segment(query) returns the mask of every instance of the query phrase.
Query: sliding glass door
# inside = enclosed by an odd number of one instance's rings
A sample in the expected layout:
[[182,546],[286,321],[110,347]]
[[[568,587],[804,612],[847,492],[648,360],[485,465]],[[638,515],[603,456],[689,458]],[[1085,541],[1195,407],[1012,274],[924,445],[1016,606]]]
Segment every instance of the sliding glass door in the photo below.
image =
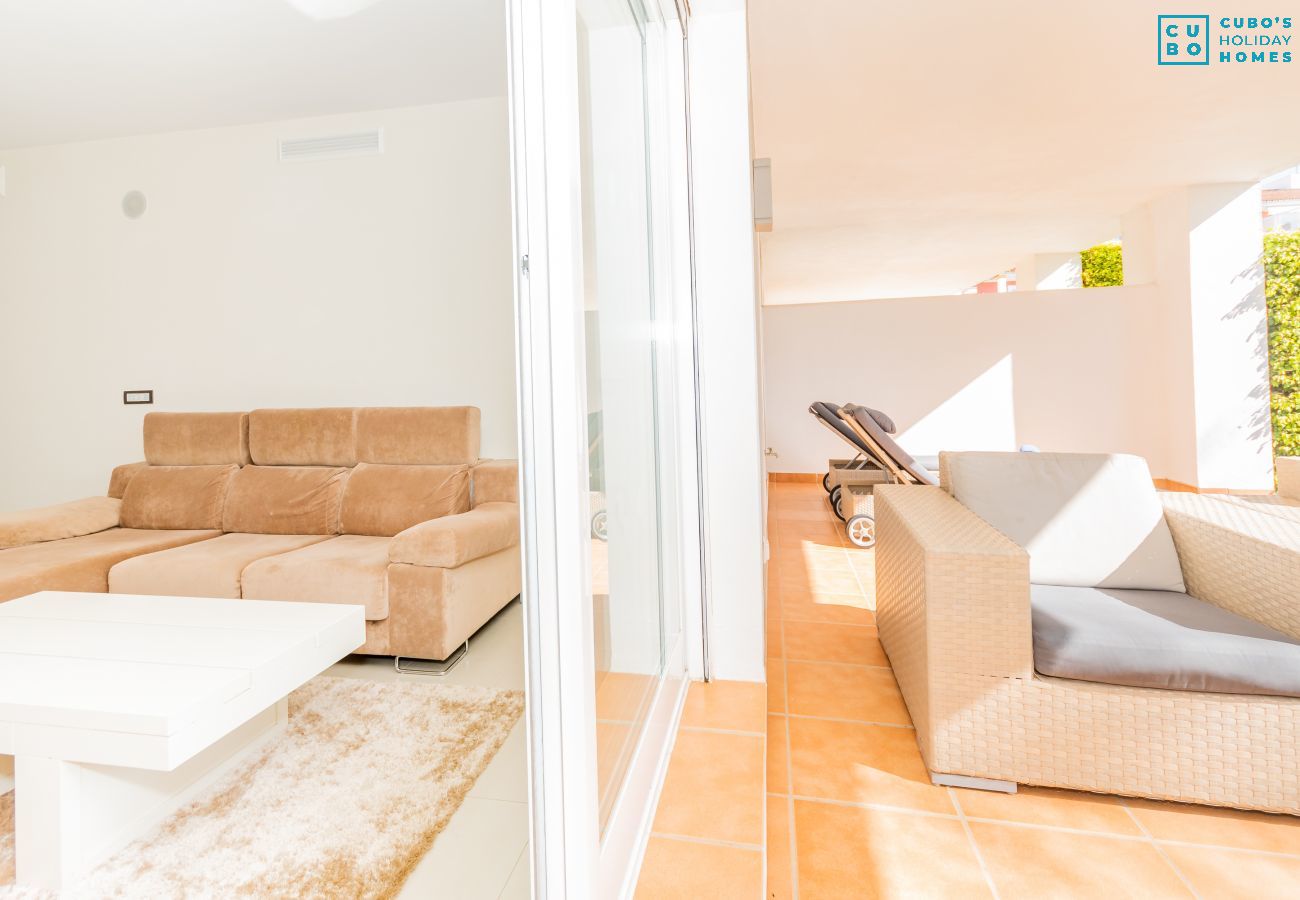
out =
[[652,704],[665,663],[664,593],[675,590],[680,549],[667,531],[677,522],[675,472],[664,463],[672,454],[671,413],[657,383],[661,358],[670,348],[661,348],[654,289],[646,34],[648,23],[642,8],[625,0],[581,0],[577,3],[586,417],[591,521],[590,549],[597,725],[598,793],[602,831],[607,827]]
[[521,410],[531,739],[535,813],[534,854],[539,890],[608,897],[630,896],[685,688],[682,609],[699,609],[694,399],[682,22],[670,0],[512,0],[512,94],[516,134],[516,196],[521,267],[519,286]]

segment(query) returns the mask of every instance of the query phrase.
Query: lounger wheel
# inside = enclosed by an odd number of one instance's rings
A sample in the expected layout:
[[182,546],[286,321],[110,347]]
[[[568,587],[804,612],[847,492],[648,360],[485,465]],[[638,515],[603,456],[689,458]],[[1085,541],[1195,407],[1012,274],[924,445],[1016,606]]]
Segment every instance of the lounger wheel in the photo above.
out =
[[869,548],[875,545],[876,539],[874,519],[869,515],[857,514],[848,519],[846,525],[846,532],[851,542],[856,546],[862,548]]
[[604,509],[595,513],[591,521],[591,532],[593,536],[602,541],[607,541],[607,513]]
[[845,517],[841,510],[841,502],[843,494],[842,486],[836,485],[830,493],[829,499],[833,512],[840,521],[845,521]]
[[832,487],[830,483],[831,473],[829,471],[823,475],[822,482],[823,487],[829,494],[832,490]]

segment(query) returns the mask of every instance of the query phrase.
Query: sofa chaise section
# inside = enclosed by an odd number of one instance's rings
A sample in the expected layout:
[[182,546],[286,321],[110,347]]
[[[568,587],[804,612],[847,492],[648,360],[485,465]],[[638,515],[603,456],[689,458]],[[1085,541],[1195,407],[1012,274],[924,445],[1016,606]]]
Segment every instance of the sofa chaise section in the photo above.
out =
[[45,590],[108,592],[109,571],[120,562],[129,558],[213,538],[221,534],[220,529],[168,530],[114,528],[97,533],[0,551],[0,602]]
[[247,414],[240,413],[156,414],[145,416],[145,461],[116,468],[111,479],[108,497],[92,498],[0,518],[5,534],[21,533],[34,542],[0,550],[0,602],[43,590],[108,592],[110,571],[121,562],[139,556],[191,545],[221,535],[227,486],[246,456]]

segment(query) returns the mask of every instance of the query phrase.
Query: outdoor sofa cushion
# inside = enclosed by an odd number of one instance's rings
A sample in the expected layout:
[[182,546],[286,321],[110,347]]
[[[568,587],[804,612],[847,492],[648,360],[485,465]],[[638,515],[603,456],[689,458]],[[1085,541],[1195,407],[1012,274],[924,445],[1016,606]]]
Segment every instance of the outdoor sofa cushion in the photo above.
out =
[[1181,592],[1102,589],[1043,585],[1031,585],[1034,668],[1044,675],[1108,684],[1192,691],[1300,697],[1300,641]]
[[953,497],[1030,553],[1030,581],[1037,584],[1183,592],[1184,584],[1177,552],[1146,462],[1139,457],[1117,454],[983,452],[942,453]]

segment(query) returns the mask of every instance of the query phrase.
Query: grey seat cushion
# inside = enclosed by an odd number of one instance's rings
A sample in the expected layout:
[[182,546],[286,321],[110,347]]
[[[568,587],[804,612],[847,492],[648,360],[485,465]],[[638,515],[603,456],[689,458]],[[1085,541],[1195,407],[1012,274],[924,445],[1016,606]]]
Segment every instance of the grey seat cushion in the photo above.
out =
[[1031,585],[1031,601],[1035,670],[1045,675],[1118,685],[1210,692],[1300,697],[1300,641],[1180,592]]

